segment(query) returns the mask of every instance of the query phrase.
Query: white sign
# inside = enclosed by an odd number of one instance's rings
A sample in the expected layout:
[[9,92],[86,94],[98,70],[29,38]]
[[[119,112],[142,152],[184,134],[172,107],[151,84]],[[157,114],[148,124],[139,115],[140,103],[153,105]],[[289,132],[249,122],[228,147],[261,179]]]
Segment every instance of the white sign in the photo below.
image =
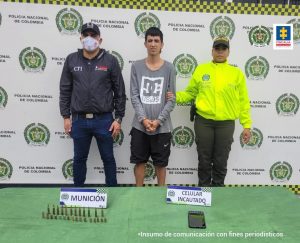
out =
[[167,196],[166,201],[167,203],[180,204],[198,205],[203,206],[211,206],[211,188],[205,187],[199,188],[201,187],[188,187],[172,186],[168,186],[167,191]]
[[107,193],[103,190],[105,189],[90,189],[70,188],[61,188],[60,197],[60,205],[70,206],[81,207],[102,208],[106,208],[107,206]]

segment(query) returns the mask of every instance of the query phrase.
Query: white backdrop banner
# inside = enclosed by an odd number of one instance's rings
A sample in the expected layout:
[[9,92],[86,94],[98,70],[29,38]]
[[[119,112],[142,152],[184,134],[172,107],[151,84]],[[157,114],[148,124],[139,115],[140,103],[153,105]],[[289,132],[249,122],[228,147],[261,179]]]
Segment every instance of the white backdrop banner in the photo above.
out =
[[[164,34],[164,48],[161,56],[175,65],[177,72],[177,91],[186,87],[196,65],[211,60],[212,38],[223,33],[231,39],[231,45],[229,62],[241,68],[245,73],[251,101],[253,124],[251,141],[244,145],[240,138],[242,128],[237,122],[232,149],[228,163],[228,172],[225,184],[300,185],[300,130],[299,102],[300,92],[300,17],[232,14],[154,11],[115,8],[101,8],[0,2],[0,125],[0,183],[10,184],[29,183],[45,184],[72,183],[73,142],[64,132],[63,121],[59,112],[59,82],[64,60],[68,54],[81,48],[79,30],[82,23],[93,22],[99,26],[103,40],[102,47],[109,51],[118,58],[124,77],[127,95],[129,98],[130,67],[133,62],[146,56],[143,33],[150,26],[159,26]],[[170,160],[167,170],[167,184],[197,184],[197,156],[193,124],[189,119],[190,104],[177,106],[172,113],[172,118],[174,127]],[[129,99],[126,108],[126,114],[122,126],[122,133],[115,141],[114,151],[117,163],[118,182],[122,184],[134,184],[133,167],[129,162],[130,156],[130,135],[131,123],[134,113]],[[294,27],[294,50],[273,50],[272,43],[273,24],[285,24],[292,23]],[[91,184],[105,183],[103,165],[95,141],[93,141],[87,163],[88,169],[86,183]],[[146,183],[153,184],[157,182],[153,166],[150,160],[147,164]]]

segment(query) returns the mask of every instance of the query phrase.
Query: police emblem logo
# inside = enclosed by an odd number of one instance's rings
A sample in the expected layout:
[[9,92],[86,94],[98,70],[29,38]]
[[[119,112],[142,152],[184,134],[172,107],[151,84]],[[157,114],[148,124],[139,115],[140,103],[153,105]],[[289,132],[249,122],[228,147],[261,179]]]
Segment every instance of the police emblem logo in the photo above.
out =
[[176,195],[175,191],[171,190],[169,190],[168,193],[168,197],[174,197]]
[[61,200],[68,200],[69,198],[69,194],[68,193],[64,193],[62,194],[61,195]]
[[11,178],[13,170],[13,168],[10,162],[7,160],[3,158],[0,158],[0,180],[7,180]]
[[120,67],[121,71],[123,70],[124,66],[124,61],[122,57],[118,52],[114,51],[107,51],[116,58]]
[[198,64],[197,65],[197,61],[192,55],[188,54],[180,54],[174,59],[173,64],[175,66],[176,72],[179,77],[186,78],[191,77],[191,76]]
[[250,44],[256,47],[264,47],[269,45],[271,40],[271,33],[269,29],[267,27],[263,26],[256,26],[252,28],[251,29],[249,33],[249,38]]
[[156,177],[155,167],[154,166],[152,161],[150,159],[145,165],[144,180],[148,182],[153,181]]
[[70,35],[79,34],[81,30],[81,26],[83,25],[83,21],[82,17],[79,12],[72,8],[64,8],[57,13],[56,18],[56,24],[59,31],[64,34]]
[[269,70],[269,64],[267,60],[263,57],[259,56],[250,58],[247,62],[245,66],[245,72],[248,79],[253,80],[264,80],[268,74]]
[[292,167],[288,162],[282,161],[284,162],[281,162],[280,161],[273,164],[270,169],[270,176],[272,181],[277,182],[286,182],[291,178],[293,170],[292,171]]
[[298,43],[300,43],[300,19],[295,19],[297,18],[293,19],[287,22],[287,24],[292,24],[293,26],[293,40],[295,44]]
[[276,102],[276,110],[279,116],[295,116],[299,108],[299,100],[297,96],[293,94],[291,94],[285,93],[278,98]]
[[210,79],[210,75],[208,74],[204,74],[202,77],[202,81],[209,81]]
[[21,66],[24,71],[31,72],[43,72],[46,66],[46,62],[47,62],[45,54],[39,49],[35,47],[31,48],[32,47],[28,47],[24,49],[23,49],[20,54],[19,57],[19,61]]
[[242,133],[240,135],[240,143],[242,148],[245,149],[259,149],[262,144],[263,140],[263,136],[262,132],[258,129],[257,128],[253,128],[252,130],[251,128],[251,136],[249,141],[247,142],[249,143],[244,143]]
[[70,160],[65,161],[62,167],[62,172],[65,179],[69,181],[69,180],[73,180],[73,159],[68,159]]
[[145,32],[151,27],[155,27],[160,28],[160,22],[157,16],[151,13],[148,13],[144,12],[137,16],[137,17],[134,24],[136,33],[138,37],[143,37],[145,36]]
[[215,18],[210,25],[210,32],[212,39],[215,39],[216,37],[223,36],[227,37],[228,39],[232,39],[233,36],[235,31],[235,25],[233,21],[228,17],[226,16],[220,16],[216,18]]
[[113,146],[116,147],[120,147],[122,145],[124,138],[124,134],[122,129],[121,129],[119,134],[114,138],[113,142]]
[[176,128],[175,128],[172,133],[172,145],[176,147],[177,148],[184,149],[189,148],[193,145],[194,141],[194,135],[193,131],[189,128],[185,126],[180,126]]
[[4,109],[6,107],[8,100],[8,96],[6,91],[0,86],[0,109]]
[[24,136],[27,143],[28,144],[34,146],[45,146],[49,143],[50,137],[50,133],[48,128],[44,125],[40,123],[31,123],[25,128],[24,132]]

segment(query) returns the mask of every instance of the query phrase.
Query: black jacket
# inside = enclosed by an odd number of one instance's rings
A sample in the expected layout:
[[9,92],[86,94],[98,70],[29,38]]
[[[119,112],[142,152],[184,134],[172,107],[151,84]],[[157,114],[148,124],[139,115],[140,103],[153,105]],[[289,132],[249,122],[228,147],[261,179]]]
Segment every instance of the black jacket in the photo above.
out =
[[96,113],[111,112],[115,111],[115,118],[119,118],[122,119],[125,113],[126,96],[124,82],[120,68],[117,59],[102,48],[98,56],[91,60],[84,58],[82,49],[79,49],[78,51],[67,56],[62,72],[60,83],[60,112],[63,117],[70,117],[71,113]]

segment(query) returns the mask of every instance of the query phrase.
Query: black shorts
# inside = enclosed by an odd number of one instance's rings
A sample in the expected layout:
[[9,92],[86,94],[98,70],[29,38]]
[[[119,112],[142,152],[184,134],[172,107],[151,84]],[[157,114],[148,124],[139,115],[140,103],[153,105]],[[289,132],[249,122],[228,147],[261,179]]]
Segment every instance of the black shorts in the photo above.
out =
[[154,166],[166,167],[168,164],[170,154],[171,138],[171,133],[164,133],[153,135],[149,135],[133,127],[130,133],[131,137],[131,151],[130,162],[134,164],[143,163],[147,163],[150,156],[151,156]]

